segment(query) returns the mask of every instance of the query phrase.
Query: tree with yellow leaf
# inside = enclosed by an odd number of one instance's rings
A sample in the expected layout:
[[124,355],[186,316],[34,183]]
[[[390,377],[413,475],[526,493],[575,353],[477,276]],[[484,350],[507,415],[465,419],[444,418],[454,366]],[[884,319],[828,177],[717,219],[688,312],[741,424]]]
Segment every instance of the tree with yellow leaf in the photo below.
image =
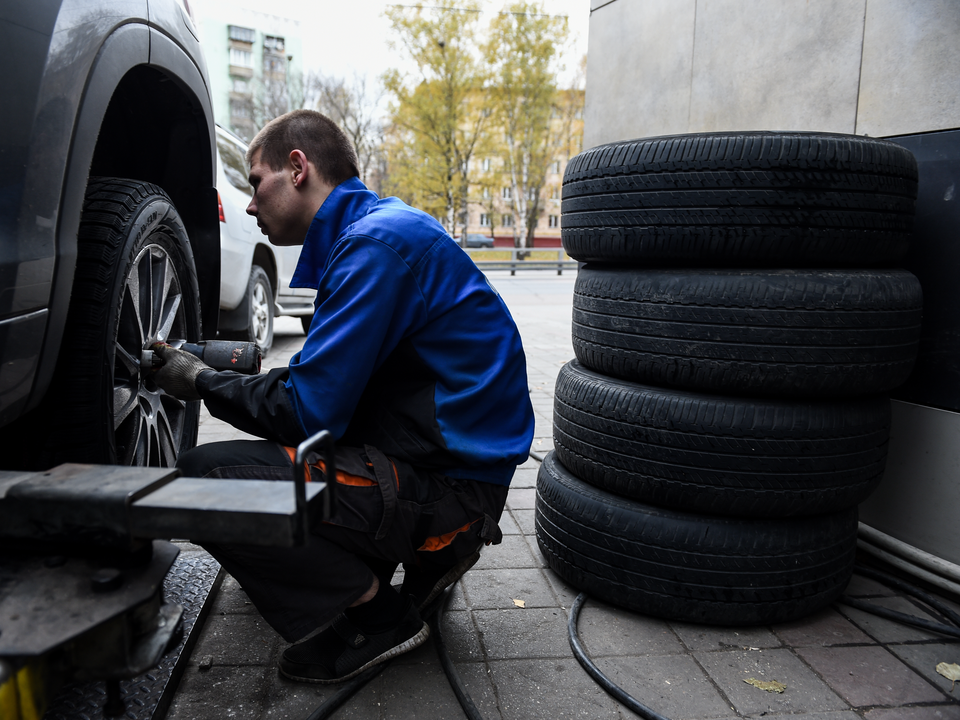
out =
[[484,57],[491,68],[489,91],[493,124],[503,131],[502,155],[504,179],[510,189],[509,198],[515,219],[513,232],[515,247],[532,247],[534,232],[542,212],[541,195],[548,169],[555,160],[557,141],[552,135],[552,119],[558,109],[560,98],[556,87],[560,48],[568,37],[567,18],[547,14],[542,3],[521,1],[511,3],[491,21],[488,39],[483,48]]
[[482,111],[485,74],[476,52],[476,34],[481,9],[479,0],[462,0],[457,8],[392,6],[385,11],[401,47],[417,65],[416,77],[405,77],[395,70],[384,74],[384,87],[393,97],[386,143],[389,162],[388,191],[438,217],[452,235],[465,225],[467,212],[469,163],[481,135],[488,114]]

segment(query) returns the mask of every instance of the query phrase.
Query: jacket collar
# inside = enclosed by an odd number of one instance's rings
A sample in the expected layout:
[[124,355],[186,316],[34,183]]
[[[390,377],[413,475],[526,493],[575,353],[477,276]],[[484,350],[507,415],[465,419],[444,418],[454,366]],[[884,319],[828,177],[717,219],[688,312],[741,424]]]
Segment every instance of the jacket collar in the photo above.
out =
[[298,263],[290,282],[290,287],[319,289],[320,281],[328,263],[331,251],[337,240],[352,224],[370,212],[379,200],[378,196],[367,188],[358,178],[352,178],[337,186],[325,200],[312,221],[305,237]]

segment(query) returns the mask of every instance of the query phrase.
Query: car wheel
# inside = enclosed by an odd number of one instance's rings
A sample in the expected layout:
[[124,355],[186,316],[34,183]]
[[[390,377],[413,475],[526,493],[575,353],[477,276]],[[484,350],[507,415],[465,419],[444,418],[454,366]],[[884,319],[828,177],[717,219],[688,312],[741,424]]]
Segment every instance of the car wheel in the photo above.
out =
[[550,568],[571,585],[603,601],[649,616],[689,622],[720,625],[770,624],[797,619],[830,605],[842,592],[853,572],[858,525],[856,507],[830,514],[798,518],[748,519],[682,512],[660,508],[611,495],[576,478],[549,453],[538,473],[535,521],[538,544]]
[[273,293],[267,273],[260,267],[255,264],[251,269],[246,296],[248,303],[248,327],[246,333],[246,339],[259,345],[263,354],[266,355],[273,343],[274,305]]
[[192,250],[184,226],[170,198],[159,188],[151,184],[116,178],[92,178],[88,186],[78,237],[78,254],[71,303],[54,380],[47,397],[48,417],[54,429],[49,435],[56,440],[49,453],[56,460],[142,466],[173,467],[180,453],[196,445],[200,403],[186,403],[162,392],[152,380],[150,371],[141,365],[144,351],[154,342],[180,338],[193,342],[200,339],[199,290]]

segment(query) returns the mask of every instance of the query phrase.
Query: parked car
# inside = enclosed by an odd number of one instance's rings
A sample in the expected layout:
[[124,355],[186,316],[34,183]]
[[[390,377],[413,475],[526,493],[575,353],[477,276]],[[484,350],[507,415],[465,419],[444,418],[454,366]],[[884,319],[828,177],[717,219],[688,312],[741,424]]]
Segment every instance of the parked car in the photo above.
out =
[[38,0],[5,5],[0,15],[0,61],[10,72],[0,113],[0,355],[0,445],[3,469],[44,469],[64,461],[172,466],[180,452],[196,444],[199,403],[184,403],[162,393],[141,366],[142,353],[153,341],[174,338],[196,341],[216,333],[220,262],[216,208],[214,124],[206,70],[195,29],[182,0],[119,0],[106,4],[72,0]]
[[466,247],[471,248],[494,248],[494,241],[492,237],[476,233],[468,233],[466,237]]
[[247,146],[240,138],[218,126],[216,132],[218,155],[217,185],[220,203],[221,262],[219,330],[222,337],[237,338],[257,342],[265,355],[273,343],[273,323],[275,315],[300,316],[305,330],[313,316],[315,291],[308,289],[290,289],[290,281],[300,254],[300,246],[280,247],[272,245],[258,228],[255,218],[245,212],[254,191],[249,183],[245,158]]

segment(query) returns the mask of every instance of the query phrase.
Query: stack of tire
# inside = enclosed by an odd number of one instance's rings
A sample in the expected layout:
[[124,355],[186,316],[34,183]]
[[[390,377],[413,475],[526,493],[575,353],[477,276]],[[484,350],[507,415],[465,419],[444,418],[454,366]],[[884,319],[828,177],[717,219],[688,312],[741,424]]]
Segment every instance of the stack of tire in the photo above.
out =
[[895,267],[909,247],[917,184],[917,163],[908,150],[887,141],[833,134],[757,132],[659,137],[605,145],[581,153],[568,164],[563,184],[562,237],[566,253],[583,263],[573,292],[573,342],[576,358],[561,369],[555,390],[554,449],[540,466],[536,510],[537,541],[551,568],[573,586],[601,600],[651,616],[716,625],[768,624],[796,619],[828,605],[841,594],[852,573],[856,547],[857,507],[880,483],[886,460],[890,416],[889,391],[908,379],[919,341],[922,296],[916,277]]

